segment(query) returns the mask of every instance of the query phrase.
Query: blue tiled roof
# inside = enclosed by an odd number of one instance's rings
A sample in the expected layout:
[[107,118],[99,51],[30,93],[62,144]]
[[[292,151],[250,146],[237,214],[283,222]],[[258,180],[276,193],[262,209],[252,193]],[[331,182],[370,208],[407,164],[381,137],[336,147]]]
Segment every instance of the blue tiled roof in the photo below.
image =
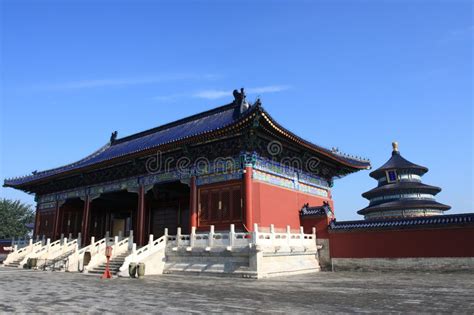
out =
[[116,140],[113,144],[109,143],[92,154],[74,163],[54,169],[41,172],[28,176],[9,180],[5,180],[5,185],[11,186],[18,185],[58,174],[64,172],[81,168],[116,158],[181,140],[221,129],[234,123],[244,117],[236,114],[236,105],[230,104],[168,124],[124,138]]
[[[240,105],[232,103],[155,128],[113,141],[114,142],[108,143],[98,150],[90,155],[74,163],[50,170],[38,172],[27,176],[5,180],[4,186],[17,187],[28,183],[47,178],[66,172],[82,169],[97,164],[150,149],[155,148],[197,136],[206,134],[220,130],[238,123],[257,111],[265,112],[261,106],[252,106],[246,111],[240,114]],[[344,156],[303,140],[295,135],[289,132],[292,136],[304,142],[314,149],[324,153],[328,156],[349,166],[358,169],[370,167],[370,162],[347,156]]]
[[468,224],[474,224],[474,213],[467,213],[463,214],[442,215],[425,217],[405,218],[396,219],[376,220],[341,221],[339,222],[333,220],[330,225],[330,230],[347,230],[368,229],[391,228],[418,226],[427,225],[445,225]]
[[377,179],[384,175],[386,170],[390,170],[393,169],[397,170],[408,169],[418,173],[421,175],[428,172],[428,168],[413,163],[409,161],[402,157],[399,151],[393,151],[390,159],[383,165],[369,174],[370,177]]

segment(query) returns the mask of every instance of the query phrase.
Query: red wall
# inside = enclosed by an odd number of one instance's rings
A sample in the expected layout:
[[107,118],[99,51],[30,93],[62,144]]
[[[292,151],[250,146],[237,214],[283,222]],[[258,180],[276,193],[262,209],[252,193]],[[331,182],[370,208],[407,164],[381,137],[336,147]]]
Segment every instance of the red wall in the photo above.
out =
[[334,232],[329,232],[330,240],[330,250],[332,258],[398,258],[421,257],[474,257],[474,226],[437,228],[428,228],[396,230]]
[[326,216],[311,216],[309,217],[302,218],[301,223],[304,228],[304,232],[308,234],[312,234],[312,228],[316,226],[316,235],[318,239],[329,239],[328,226],[330,223],[331,218],[330,218]]
[[11,244],[12,240],[0,240],[0,254],[7,254],[11,251],[7,251],[3,248],[6,247],[11,247]]
[[288,224],[293,229],[298,229],[301,225],[299,213],[304,204],[308,203],[312,206],[318,206],[323,204],[323,201],[328,201],[333,209],[333,203],[331,199],[311,195],[276,186],[271,185],[264,183],[255,181],[253,184],[253,222],[259,224],[259,226],[267,227],[274,223],[276,228],[285,228]]

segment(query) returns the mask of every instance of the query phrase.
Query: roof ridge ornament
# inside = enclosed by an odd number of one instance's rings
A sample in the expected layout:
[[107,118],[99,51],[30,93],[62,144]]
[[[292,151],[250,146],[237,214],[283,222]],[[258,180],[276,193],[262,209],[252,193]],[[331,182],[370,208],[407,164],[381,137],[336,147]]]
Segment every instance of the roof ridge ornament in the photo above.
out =
[[115,131],[111,133],[110,142],[110,144],[114,144],[115,140],[116,141],[118,134],[118,133],[119,132]]
[[400,154],[399,149],[399,145],[397,141],[393,141],[392,144],[393,152],[392,150],[392,155],[395,154]]
[[250,108],[250,104],[246,101],[246,95],[243,87],[242,89],[241,87],[240,92],[236,89],[233,91],[234,101],[235,104],[240,106],[240,113],[242,113],[246,111]]

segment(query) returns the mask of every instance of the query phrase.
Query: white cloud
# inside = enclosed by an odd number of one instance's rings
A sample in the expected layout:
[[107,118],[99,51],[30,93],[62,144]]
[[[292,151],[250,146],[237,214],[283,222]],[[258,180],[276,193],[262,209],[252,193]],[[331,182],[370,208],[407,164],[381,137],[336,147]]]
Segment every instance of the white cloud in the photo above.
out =
[[253,88],[249,88],[249,89],[245,91],[250,94],[257,94],[272,93],[284,91],[289,89],[290,87],[286,85],[275,85],[273,86],[266,86]]
[[[269,86],[265,86],[245,89],[246,94],[259,94],[274,93],[284,91],[290,89],[290,86],[286,85],[273,85]],[[192,96],[199,98],[210,99],[217,99],[230,96],[232,95],[232,91],[228,90],[204,90],[196,93]]]
[[175,74],[167,74],[151,76],[124,78],[91,79],[49,84],[36,86],[35,88],[41,90],[61,90],[82,89],[104,87],[114,87],[136,85],[150,84],[157,83],[174,81],[195,80],[214,80],[219,78],[220,76],[213,74],[203,74],[181,73]]
[[226,96],[232,95],[232,93],[231,91],[219,90],[205,90],[196,93],[192,96],[199,98],[212,99],[217,99],[222,98]]

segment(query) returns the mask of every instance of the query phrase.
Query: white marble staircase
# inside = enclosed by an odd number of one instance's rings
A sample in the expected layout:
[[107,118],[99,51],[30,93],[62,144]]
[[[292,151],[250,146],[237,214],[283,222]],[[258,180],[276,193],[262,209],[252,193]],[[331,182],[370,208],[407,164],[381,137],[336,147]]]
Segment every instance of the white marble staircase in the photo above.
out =
[[20,266],[21,261],[22,263],[23,257],[21,257],[17,259],[9,262],[9,263],[4,264],[5,267],[17,268],[21,267]]
[[[132,253],[129,251],[122,253],[115,256],[110,260],[109,268],[112,275],[117,275],[121,266],[124,264],[126,257],[130,255]],[[106,268],[106,262],[104,262],[88,271],[89,274],[103,274]]]
[[30,239],[28,245],[20,248],[16,245],[12,247],[13,251],[9,253],[5,260],[3,261],[3,265],[7,267],[23,268],[25,262],[25,258],[33,252],[39,249],[44,245],[42,241],[39,241],[34,243],[32,239]]

